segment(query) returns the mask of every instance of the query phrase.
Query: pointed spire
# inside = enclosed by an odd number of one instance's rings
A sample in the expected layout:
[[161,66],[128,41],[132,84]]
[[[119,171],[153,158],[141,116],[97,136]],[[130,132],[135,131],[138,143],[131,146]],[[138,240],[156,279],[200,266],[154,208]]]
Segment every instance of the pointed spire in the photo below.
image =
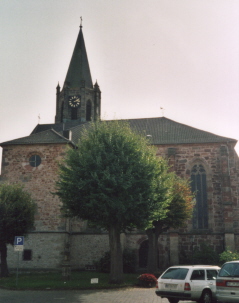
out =
[[99,86],[97,82],[97,79],[94,85],[94,88],[95,90],[100,92],[100,90]]
[[82,16],[81,18],[80,29],[76,43],[68,70],[65,81],[65,85],[71,88],[76,88],[84,86],[91,88],[93,87],[93,85],[89,66],[85,44],[82,29]]

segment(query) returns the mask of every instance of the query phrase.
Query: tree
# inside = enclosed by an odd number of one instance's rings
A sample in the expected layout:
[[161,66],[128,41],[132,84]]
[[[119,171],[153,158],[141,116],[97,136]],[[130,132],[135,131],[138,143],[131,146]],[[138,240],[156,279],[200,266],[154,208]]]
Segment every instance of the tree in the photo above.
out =
[[160,218],[161,214],[156,212],[155,212],[149,227],[146,231],[148,238],[149,243],[148,258],[148,272],[154,272],[158,267],[157,256],[158,258],[158,239],[160,234],[166,231],[171,228],[183,227],[187,221],[192,215],[193,208],[194,204],[194,199],[189,182],[187,180],[179,178],[175,173],[170,173],[170,176],[167,180],[169,191],[168,189],[167,195],[168,199],[167,214],[165,218]]
[[0,242],[1,264],[1,277],[5,277],[9,275],[7,263],[7,244],[13,245],[15,236],[22,236],[26,235],[29,230],[33,227],[34,221],[35,204],[33,202],[29,193],[25,191],[21,185],[17,184],[1,184],[0,187]]
[[165,215],[166,200],[164,198],[166,189],[164,187],[164,173],[168,168],[166,163],[163,159],[155,157],[155,151],[148,144],[146,138],[138,135],[131,130],[128,124],[118,121],[108,121],[92,123],[83,133],[77,149],[69,149],[64,162],[60,164],[59,180],[57,183],[57,194],[61,199],[63,203],[63,210],[67,216],[80,218],[86,220],[109,232],[109,239],[111,260],[110,283],[121,283],[123,279],[123,274],[122,253],[120,239],[120,234],[125,231],[134,228],[145,228],[151,213],[157,208],[162,217]]

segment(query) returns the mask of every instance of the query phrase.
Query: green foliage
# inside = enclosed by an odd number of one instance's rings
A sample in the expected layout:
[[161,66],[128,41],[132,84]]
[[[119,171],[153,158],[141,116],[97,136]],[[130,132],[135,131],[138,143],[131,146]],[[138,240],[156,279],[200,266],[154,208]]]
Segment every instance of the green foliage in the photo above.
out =
[[[123,255],[123,272],[126,273],[135,273],[136,269],[136,256],[135,251],[131,250],[124,250]],[[96,265],[99,271],[105,273],[109,273],[110,271],[110,264],[111,260],[110,256],[110,252],[106,252],[102,258],[96,263]]]
[[182,227],[186,225],[187,220],[191,218],[193,210],[194,202],[194,197],[191,191],[191,187],[189,181],[185,179],[180,178],[175,175],[170,179],[170,183],[171,181],[169,193],[171,200],[168,207],[168,212],[167,217],[164,222],[164,224],[174,228]]
[[199,264],[208,265],[217,265],[219,262],[219,256],[217,252],[215,252],[212,246],[208,245],[205,243],[201,243],[200,247],[195,247],[193,251],[190,255],[186,255],[184,251],[181,252],[180,257],[180,264],[184,264],[201,265]]
[[[21,271],[18,278],[18,289],[21,290],[27,289],[30,290],[44,290],[49,289],[54,290],[67,290],[102,289],[106,289],[119,287],[126,286],[132,286],[136,285],[137,281],[137,274],[125,274],[124,283],[117,285],[113,285],[109,283],[109,273],[101,273],[93,271],[72,271],[70,280],[64,280],[60,272],[24,273]],[[16,289],[16,276],[15,274],[5,278],[0,279],[0,287],[8,289]],[[91,279],[98,278],[99,283],[91,283]],[[18,301],[16,298],[16,302]]]
[[219,258],[218,254],[214,250],[211,246],[204,243],[203,242],[200,246],[200,250],[199,248],[195,248],[193,252],[192,260],[192,264],[198,264],[211,265],[218,264]]
[[22,186],[18,184],[11,184],[13,185],[5,184],[1,184],[0,187],[0,244],[13,244],[15,236],[22,236],[26,235],[29,230],[33,227],[34,221],[35,205],[32,200],[30,194],[24,190]]
[[137,262],[136,257],[136,252],[133,250],[131,250],[125,249],[123,253],[123,269],[124,273],[135,273],[136,269]]
[[179,264],[182,265],[191,265],[192,263],[191,264],[191,259],[190,255],[187,254],[184,249],[181,249],[179,252]]
[[128,124],[118,121],[107,121],[93,123],[86,129],[82,133],[80,141],[77,149],[69,149],[65,161],[60,165],[59,180],[57,183],[57,193],[60,197],[63,203],[63,211],[69,216],[75,216],[92,222],[108,231],[110,226],[117,226],[122,231],[133,228],[145,228],[151,214],[156,208],[161,217],[166,216],[165,208],[167,204],[167,200],[165,196],[166,189],[165,184],[165,173],[168,169],[166,161],[161,158],[156,157],[154,149],[148,145],[147,139],[136,134],[131,130]]
[[110,256],[110,252],[106,252],[102,258],[97,262],[96,261],[96,266],[100,272],[107,273],[111,272],[110,271],[110,261],[111,257]]
[[161,214],[156,211],[154,214],[152,222],[149,228],[153,228],[157,227],[161,229],[160,233],[170,228],[174,228],[183,227],[186,223],[189,218],[191,218],[194,204],[193,199],[194,197],[191,191],[190,185],[188,180],[180,178],[174,173],[168,173],[165,181],[165,185],[167,188],[166,196],[168,204],[166,208],[167,215],[162,218]]
[[219,256],[220,263],[223,264],[226,262],[237,260],[239,260],[239,252],[233,252],[228,249],[225,250],[227,251],[222,252]]

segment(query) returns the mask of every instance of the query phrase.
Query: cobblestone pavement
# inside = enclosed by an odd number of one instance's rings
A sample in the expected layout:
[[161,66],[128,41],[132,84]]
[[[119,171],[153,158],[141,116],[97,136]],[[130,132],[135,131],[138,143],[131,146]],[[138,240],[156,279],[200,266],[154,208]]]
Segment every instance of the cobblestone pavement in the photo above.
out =
[[[142,288],[125,288],[127,289],[103,290],[94,290],[86,291],[88,290],[76,291],[54,291],[50,290],[46,291],[12,291],[8,290],[0,289],[0,303],[60,303],[58,302],[67,303],[133,303],[168,303],[168,299],[162,299],[156,296],[154,287],[150,289]],[[188,303],[191,301],[180,301],[184,303]]]

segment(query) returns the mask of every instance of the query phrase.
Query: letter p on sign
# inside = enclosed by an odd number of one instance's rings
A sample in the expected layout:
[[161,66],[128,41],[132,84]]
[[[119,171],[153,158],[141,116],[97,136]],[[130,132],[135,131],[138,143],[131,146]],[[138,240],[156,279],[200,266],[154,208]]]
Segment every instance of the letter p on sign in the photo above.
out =
[[24,245],[24,237],[22,236],[15,236],[14,245]]

